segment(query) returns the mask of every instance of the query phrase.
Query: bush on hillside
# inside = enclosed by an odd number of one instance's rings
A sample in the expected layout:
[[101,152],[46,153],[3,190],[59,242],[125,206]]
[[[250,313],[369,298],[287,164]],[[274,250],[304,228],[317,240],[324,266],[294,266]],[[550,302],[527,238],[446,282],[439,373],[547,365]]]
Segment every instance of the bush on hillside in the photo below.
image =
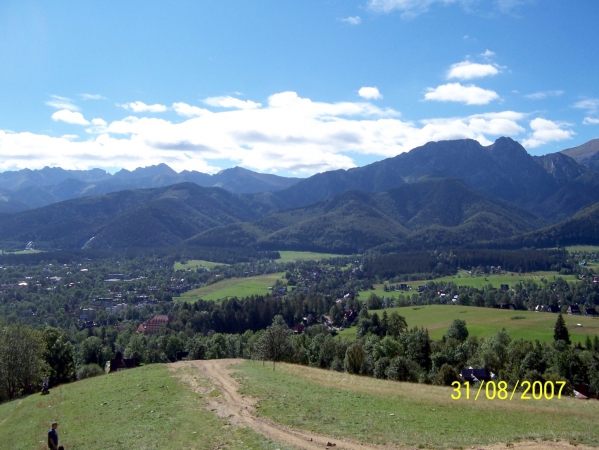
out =
[[87,378],[93,377],[104,374],[104,370],[97,364],[92,363],[92,364],[83,365],[77,370],[76,375],[77,380],[81,380]]

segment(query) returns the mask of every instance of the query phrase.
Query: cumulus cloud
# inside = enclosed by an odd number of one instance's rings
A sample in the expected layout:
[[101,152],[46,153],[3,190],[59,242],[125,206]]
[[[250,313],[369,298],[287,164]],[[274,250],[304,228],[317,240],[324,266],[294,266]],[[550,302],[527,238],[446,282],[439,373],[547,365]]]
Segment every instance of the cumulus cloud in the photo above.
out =
[[52,114],[51,118],[55,121],[60,121],[65,122],[70,124],[83,125],[88,125],[91,123],[85,119],[83,115],[79,112],[69,111],[71,110],[64,109],[56,112]]
[[485,64],[475,63],[468,61],[464,61],[452,65],[447,74],[447,78],[450,79],[454,78],[462,80],[467,80],[495,75],[500,72],[493,64]]
[[583,124],[586,125],[599,125],[599,118],[584,117]]
[[572,139],[575,134],[574,131],[567,129],[563,129],[569,125],[541,118],[535,118],[530,123],[530,127],[532,131],[528,138],[522,142],[523,147],[534,148],[551,142]]
[[203,103],[213,107],[232,108],[243,110],[260,108],[262,106],[260,103],[254,102],[250,100],[242,100],[234,97],[228,96],[221,96],[217,97],[210,97],[203,100]]
[[499,98],[498,94],[492,90],[488,90],[472,85],[463,86],[459,83],[450,83],[433,88],[428,88],[425,96],[425,100],[438,101],[447,102],[447,101],[464,103],[468,105],[483,105]]
[[131,111],[137,113],[147,112],[156,113],[163,112],[169,109],[164,105],[158,104],[148,105],[140,101],[135,101],[137,102],[132,102],[120,105],[123,108]]
[[377,87],[363,87],[359,89],[358,93],[360,97],[367,99],[381,99],[382,97]]
[[45,102],[47,105],[60,110],[79,111],[80,108],[75,105],[70,98],[54,95],[50,95],[51,99]]
[[346,23],[350,25],[359,25],[361,22],[361,18],[358,16],[351,16],[349,17],[340,19],[340,21]]
[[172,108],[178,115],[186,117],[197,117],[201,116],[212,113],[209,110],[190,105],[182,102],[172,103]]
[[[89,138],[75,140],[71,136],[53,137],[41,134],[0,132],[0,170],[54,166],[73,169],[123,167],[129,169],[165,162],[176,170],[196,170],[207,173],[218,172],[217,162],[222,160],[263,172],[282,171],[308,175],[326,170],[345,169],[356,166],[351,154],[364,154],[391,157],[431,141],[466,138],[475,139],[487,146],[499,136],[506,135],[514,137],[524,134],[525,130],[521,123],[527,118],[526,114],[514,111],[501,111],[462,117],[436,118],[420,121],[402,120],[399,112],[390,108],[381,108],[368,101],[346,102],[319,102],[300,96],[295,92],[289,91],[272,94],[263,106],[247,109],[232,109],[186,116],[178,123],[155,117],[128,116],[111,122],[98,118],[92,119],[86,128]],[[173,110],[186,111],[190,105],[178,104]]]
[[545,99],[549,97],[555,97],[560,96],[565,92],[561,90],[554,90],[552,91],[542,91],[526,95],[524,96],[527,98],[533,100],[540,100]]
[[495,54],[496,53],[487,49],[486,51],[481,54],[482,57],[486,59],[488,59],[494,56]]
[[597,99],[587,99],[579,101],[573,105],[572,105],[574,108],[583,109],[590,113],[594,113],[598,111],[599,107],[599,98],[595,98]]

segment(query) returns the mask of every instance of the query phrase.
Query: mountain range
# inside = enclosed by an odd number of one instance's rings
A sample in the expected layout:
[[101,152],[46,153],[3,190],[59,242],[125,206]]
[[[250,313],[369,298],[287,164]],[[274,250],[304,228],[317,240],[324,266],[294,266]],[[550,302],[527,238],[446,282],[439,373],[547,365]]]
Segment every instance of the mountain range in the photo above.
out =
[[[195,172],[176,173],[165,164],[108,175],[102,171],[68,171],[46,168],[39,171],[20,171],[0,174],[0,197],[5,196],[5,211],[17,201],[5,194],[30,192],[30,204],[50,193],[58,198],[78,193],[86,195],[24,211],[0,214],[0,248],[21,248],[31,240],[40,248],[76,248],[87,247],[104,249],[143,248],[162,246],[241,247],[270,250],[281,249],[358,252],[377,248],[384,251],[484,245],[506,247],[519,247],[573,243],[599,243],[596,214],[599,209],[599,177],[593,162],[599,153],[599,139],[576,148],[539,157],[530,155],[520,144],[509,138],[500,138],[492,145],[484,146],[473,140],[432,142],[403,154],[362,167],[321,173],[305,179],[287,178],[255,173],[241,168],[229,169],[212,176]],[[200,181],[205,184],[221,184],[217,187],[200,186]],[[181,182],[186,176],[198,180]],[[137,189],[118,189],[133,185]]]
[[9,171],[0,173],[0,212],[16,212],[40,207],[65,200],[131,189],[141,189],[167,186],[185,182],[191,182],[204,187],[220,187],[232,193],[255,193],[273,191],[286,188],[296,183],[298,179],[258,173],[239,167],[223,170],[213,175],[192,171],[183,171],[178,173],[165,164],[130,170],[123,169],[112,175],[101,169],[81,170],[68,170],[46,167],[39,170],[24,169],[19,171]]

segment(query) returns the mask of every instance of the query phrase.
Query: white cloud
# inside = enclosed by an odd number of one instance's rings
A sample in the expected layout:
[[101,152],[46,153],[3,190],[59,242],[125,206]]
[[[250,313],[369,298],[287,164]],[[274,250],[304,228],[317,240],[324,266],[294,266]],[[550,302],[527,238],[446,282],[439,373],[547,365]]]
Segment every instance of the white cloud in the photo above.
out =
[[167,111],[165,110],[169,109],[164,105],[158,104],[148,105],[140,101],[132,102],[126,104],[118,105],[126,109],[137,113],[148,112],[155,113]]
[[241,109],[242,110],[253,109],[261,107],[261,104],[250,100],[243,100],[229,96],[221,96],[217,97],[212,97],[204,99],[202,102],[210,106],[216,107]]
[[588,99],[582,100],[572,105],[574,108],[583,109],[590,113],[594,113],[598,111],[599,107],[599,98],[595,98],[597,99]]
[[70,124],[83,125],[88,125],[91,123],[85,119],[83,115],[79,112],[74,112],[66,109],[64,110],[57,111],[51,116],[54,121],[60,121],[65,122]]
[[73,104],[72,100],[68,98],[55,95],[50,95],[51,100],[45,102],[45,104],[59,110],[79,111],[80,108]]
[[474,63],[469,61],[464,61],[452,65],[447,74],[448,79],[456,78],[462,80],[467,80],[496,75],[499,71],[495,65]]
[[318,102],[289,91],[271,94],[264,106],[248,109],[221,110],[194,117],[184,117],[179,124],[158,117],[130,116],[109,122],[99,118],[92,119],[87,127],[88,139],[77,139],[67,136],[58,138],[41,134],[0,132],[0,171],[49,166],[58,166],[71,169],[123,167],[129,169],[165,162],[176,170],[196,170],[209,173],[218,172],[217,161],[227,160],[234,164],[263,172],[281,171],[308,175],[326,170],[345,169],[356,166],[351,155],[362,154],[391,157],[431,141],[470,138],[487,145],[502,135],[516,137],[525,133],[522,122],[527,118],[526,114],[514,111],[499,111],[462,117],[434,118],[417,122],[402,119],[399,112],[390,108],[381,108],[368,101],[344,102]]
[[583,124],[588,125],[599,125],[599,118],[584,117]]
[[77,135],[71,134],[66,134],[62,136],[60,136],[64,139],[73,140],[71,139],[76,139],[80,136]]
[[172,108],[178,115],[186,117],[197,117],[201,116],[212,113],[209,110],[190,105],[182,102],[172,103]]
[[495,54],[496,53],[487,49],[484,53],[481,54],[482,57],[486,59],[488,59],[494,56]]
[[78,96],[84,100],[100,100],[107,99],[101,95],[97,94],[91,94],[83,93]]
[[496,5],[498,10],[505,13],[509,13],[520,6],[530,3],[535,0],[495,0]]
[[459,83],[450,83],[433,88],[427,88],[428,92],[425,95],[425,100],[440,101],[444,101],[460,102],[469,105],[483,105],[499,98],[498,94],[494,91],[482,89],[482,88],[472,85],[464,86]]
[[414,16],[427,11],[431,5],[438,3],[446,5],[452,3],[456,3],[456,0],[370,0],[368,3],[368,8],[376,12],[383,13],[389,13],[396,10],[401,11],[404,16],[409,17]]
[[533,100],[538,100],[545,99],[549,97],[553,97],[560,96],[565,92],[561,90],[554,90],[552,91],[542,91],[526,95],[524,96],[527,98]]
[[363,87],[359,89],[358,93],[360,97],[367,99],[381,99],[382,97],[377,87]]
[[340,21],[346,23],[350,25],[359,25],[361,22],[361,18],[358,16],[351,16],[349,17],[340,19]]
[[530,123],[530,128],[534,131],[522,143],[523,146],[529,148],[535,148],[550,142],[559,141],[570,139],[575,135],[574,131],[562,128],[568,126],[568,124],[560,123],[545,119],[539,118],[535,118]]
[[[476,1],[472,0],[368,0],[368,9],[378,13],[390,13],[394,11],[400,11],[403,17],[413,17],[429,10],[435,4],[443,5],[458,4],[467,12],[473,12],[478,5]],[[487,6],[485,3],[493,10],[503,13],[510,13],[515,9],[524,4],[529,3],[536,0],[495,0],[492,2],[482,2],[482,6]]]

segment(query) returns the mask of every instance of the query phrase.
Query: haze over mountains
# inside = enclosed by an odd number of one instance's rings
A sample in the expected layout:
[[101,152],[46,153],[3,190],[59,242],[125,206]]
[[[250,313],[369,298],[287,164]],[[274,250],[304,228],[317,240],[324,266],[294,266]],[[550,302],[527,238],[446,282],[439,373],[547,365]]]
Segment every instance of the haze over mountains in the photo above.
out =
[[[518,247],[579,240],[587,243],[599,241],[595,227],[596,206],[579,211],[599,201],[599,175],[594,164],[599,154],[599,139],[559,153],[535,157],[510,138],[500,138],[489,147],[472,140],[432,142],[403,154],[359,168],[326,172],[302,180],[257,173],[241,168],[229,169],[212,176],[195,172],[175,172],[164,164],[110,175],[101,170],[73,171],[46,168],[38,171],[7,172],[0,174],[4,213],[0,218],[0,245],[18,249],[31,240],[40,248],[89,248],[116,249],[179,245],[186,246],[311,250],[353,252],[377,248],[384,250],[431,249],[452,246],[484,245]],[[10,212],[45,203],[44,207],[19,212]],[[51,203],[53,198],[72,198],[58,203]]]
[[298,179],[258,173],[239,167],[223,170],[214,175],[193,171],[183,171],[178,173],[165,164],[141,168],[130,171],[123,169],[112,175],[101,169],[81,170],[68,170],[46,167],[40,170],[31,170],[9,171],[0,173],[0,212],[15,212],[44,206],[64,200],[113,192],[129,189],[141,189],[167,186],[184,182],[192,182],[203,187],[220,187],[232,193],[254,193],[272,191],[286,188],[296,183]]

